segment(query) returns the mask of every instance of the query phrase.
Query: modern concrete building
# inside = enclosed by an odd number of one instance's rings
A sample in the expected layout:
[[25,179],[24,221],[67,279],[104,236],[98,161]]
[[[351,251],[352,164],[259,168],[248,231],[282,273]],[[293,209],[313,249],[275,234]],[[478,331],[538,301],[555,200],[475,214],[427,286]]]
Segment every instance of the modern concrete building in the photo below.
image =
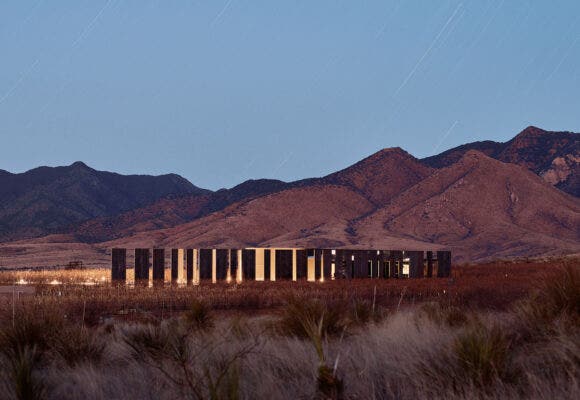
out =
[[[249,281],[303,280],[312,282],[339,279],[368,278],[377,279],[437,277],[449,277],[451,270],[451,255],[450,251],[383,250],[331,249],[295,248],[260,248],[226,249],[208,248],[206,249],[171,249],[171,281],[184,283],[208,281],[215,283],[219,281]],[[135,281],[149,281],[150,249],[135,249]],[[126,249],[116,248],[112,250],[112,281],[125,281],[127,264]],[[165,280],[165,249],[153,249],[153,281]]]

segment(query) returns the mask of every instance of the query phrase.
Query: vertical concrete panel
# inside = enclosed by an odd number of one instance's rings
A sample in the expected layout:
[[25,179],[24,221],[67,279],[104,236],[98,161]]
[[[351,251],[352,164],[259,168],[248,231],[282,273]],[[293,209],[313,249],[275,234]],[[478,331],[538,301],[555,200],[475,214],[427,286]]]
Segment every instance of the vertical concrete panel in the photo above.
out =
[[126,281],[126,248],[112,248],[112,270],[111,275],[112,281]]
[[135,250],[135,280],[149,280],[149,249],[144,249],[140,248]]
[[230,249],[227,250],[228,259],[226,275],[226,281],[229,283],[233,281],[236,275],[236,273],[233,266],[236,254],[234,250]]
[[172,282],[177,282],[178,278],[178,249],[171,249],[171,278]]
[[398,260],[397,253],[399,252],[394,251],[390,251],[389,255],[390,271],[390,276],[393,278],[399,278],[398,264]]
[[227,276],[228,266],[228,255],[229,251],[226,249],[216,249],[216,280],[221,281],[225,280]]
[[431,251],[427,251],[427,277],[431,278],[432,276],[433,278],[433,252]]
[[366,277],[366,264],[363,271],[362,260],[363,262],[362,252],[359,250],[352,250],[351,253],[351,260],[352,262],[352,257],[354,254],[354,261],[352,269],[352,273],[351,277],[353,278],[357,278]]
[[357,277],[359,268],[360,258],[358,255],[356,250],[345,250],[344,253],[347,265],[348,277],[351,279]]
[[271,255],[272,251],[269,249],[265,249],[264,252],[264,281],[270,281],[270,279],[271,275],[270,275]]
[[382,272],[381,272],[383,279],[387,279],[391,278],[390,259],[390,254],[388,251],[382,250],[381,253],[381,266]]
[[261,248],[257,249],[256,250],[256,278],[255,276],[256,281],[264,281],[265,258],[265,249]]
[[311,282],[315,282],[316,280],[316,259],[315,250],[313,249],[308,249],[310,250],[306,250],[307,254],[307,281]]
[[324,251],[325,250],[321,249],[316,251],[318,257],[317,259],[317,263],[318,271],[317,269],[316,279],[319,279],[321,282],[324,281]]
[[186,279],[188,283],[192,282],[194,278],[194,253],[193,249],[186,249]]
[[177,265],[178,271],[178,282],[182,283],[186,283],[187,280],[185,268],[185,251],[183,248],[179,248],[178,251]]
[[409,277],[412,278],[419,278],[423,277],[423,251],[409,251],[408,254],[410,260],[410,264]]
[[307,254],[306,250],[301,249],[297,249],[296,251],[297,279],[307,279]]
[[372,251],[373,257],[373,277],[376,278],[381,278],[382,276],[381,265],[382,267],[382,253],[380,250],[374,251],[375,250]]
[[212,270],[211,268],[212,274],[212,283],[216,283],[217,281],[217,249],[212,249]]
[[277,250],[275,249],[271,249],[270,254],[270,277],[271,281],[275,281],[276,279],[276,256]]
[[293,279],[293,267],[292,262],[293,258],[293,254],[292,250],[286,250],[276,249],[275,265],[276,279],[279,280],[289,280]]
[[323,280],[322,267],[322,263],[323,253],[322,249],[316,249],[314,250],[315,254],[315,265],[314,270],[315,268],[314,276],[315,274],[315,280]]
[[212,278],[212,249],[199,249],[200,255],[200,280],[208,280]]
[[165,249],[155,248],[153,251],[153,279],[163,281],[165,277]]
[[237,266],[236,267],[236,278],[237,282],[242,282],[243,278],[243,253],[241,249],[240,249],[235,253],[237,253],[236,262]]
[[199,283],[200,281],[200,256],[199,249],[193,249],[193,262],[194,260],[193,268],[194,282]]
[[255,249],[243,249],[242,252],[242,256],[243,262],[242,266],[243,272],[243,279],[252,281],[256,279],[256,253]]
[[322,259],[322,273],[325,280],[331,280],[333,277],[331,269],[332,258],[332,254],[330,249],[326,249],[322,250],[323,254]]
[[438,263],[437,276],[440,277],[449,277],[451,270],[451,253],[448,251],[437,251],[437,259]]
[[335,265],[334,278],[341,279],[350,278],[351,274],[351,262],[350,257],[347,251],[343,249],[337,249],[335,257]]
[[368,255],[368,251],[364,250],[360,250],[358,251],[357,252],[358,259],[357,266],[357,278],[368,278],[369,276],[369,265],[368,263],[369,259]]
[[292,280],[295,281],[297,280],[297,251],[296,249],[292,249]]
[[373,261],[373,278],[377,279],[382,277],[382,258],[381,251],[378,251],[372,250],[371,255],[372,253]]

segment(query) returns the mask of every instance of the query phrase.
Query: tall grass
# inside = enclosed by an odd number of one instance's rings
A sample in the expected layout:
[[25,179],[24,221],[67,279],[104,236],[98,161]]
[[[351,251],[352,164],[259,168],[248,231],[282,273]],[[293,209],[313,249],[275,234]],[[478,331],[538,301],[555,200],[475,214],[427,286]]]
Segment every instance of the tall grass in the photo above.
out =
[[[555,273],[549,274],[533,293],[526,294],[498,310],[493,303],[485,308],[472,302],[461,304],[446,296],[426,296],[427,303],[407,299],[397,311],[400,294],[381,294],[391,283],[378,287],[375,299],[374,287],[366,283],[339,283],[335,286],[298,285],[294,291],[283,285],[275,300],[268,286],[250,285],[233,288],[227,285],[182,289],[133,289],[145,294],[141,298],[128,289],[121,289],[109,305],[103,296],[115,290],[107,289],[79,303],[80,293],[92,296],[90,291],[43,295],[20,300],[13,321],[10,302],[6,301],[0,313],[0,398],[93,399],[153,398],[158,399],[313,399],[465,399],[484,398],[575,399],[580,397],[580,326],[578,322],[578,264],[567,264]],[[265,298],[255,296],[261,286]],[[162,309],[150,308],[151,304],[162,304]],[[405,298],[416,289],[405,290]],[[178,295],[174,303],[170,294]]]

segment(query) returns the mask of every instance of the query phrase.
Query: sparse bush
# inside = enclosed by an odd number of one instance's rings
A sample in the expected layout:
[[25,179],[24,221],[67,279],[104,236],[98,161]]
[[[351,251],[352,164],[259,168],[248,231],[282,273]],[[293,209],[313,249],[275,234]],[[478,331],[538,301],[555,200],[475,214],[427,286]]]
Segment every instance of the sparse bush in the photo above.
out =
[[508,378],[510,355],[510,342],[506,336],[499,327],[495,326],[488,328],[482,325],[477,324],[471,327],[457,337],[453,347],[454,354],[458,361],[459,369],[468,379],[472,383],[480,387],[484,387],[491,384],[497,379],[504,379]]
[[554,334],[557,328],[568,330],[577,328],[580,324],[580,267],[578,263],[569,262],[561,267],[557,274],[545,278],[537,291],[527,298],[516,303],[513,308],[515,312],[517,327],[513,328],[519,340],[526,341],[532,341],[543,340]]
[[190,326],[197,330],[205,330],[213,327],[213,319],[210,306],[205,302],[201,300],[194,299],[189,308],[183,314],[184,318]]
[[580,265],[576,262],[567,262],[553,279],[547,279],[541,289],[540,298],[548,311],[554,315],[566,313],[576,318],[580,317]]
[[350,316],[351,320],[354,324],[363,325],[374,319],[376,314],[372,307],[370,303],[364,300],[359,300],[355,299],[352,303],[351,312]]
[[35,346],[30,347],[25,347],[21,349],[10,359],[14,393],[16,398],[20,400],[37,400],[44,399],[46,390],[45,385],[38,370],[40,358]]
[[322,321],[320,331],[322,337],[333,336],[344,334],[350,322],[349,319],[347,305],[343,302],[336,302],[330,303],[315,299],[291,297],[283,310],[283,314],[277,325],[278,331],[283,334],[290,336],[295,336],[301,338],[310,338],[312,327],[316,327]]
[[54,346],[54,338],[58,337],[66,322],[63,316],[57,312],[52,310],[42,310],[36,311],[29,309],[23,309],[18,313],[13,321],[3,321],[3,325],[0,329],[0,352],[4,353],[7,357],[15,357],[19,354],[25,354],[30,349],[35,349],[33,353],[38,358],[44,357],[45,353]]
[[444,305],[439,302],[429,302],[420,306],[418,316],[425,316],[434,322],[442,326],[457,327],[463,326],[469,322],[469,318],[466,312],[459,307],[450,305]]
[[83,327],[75,326],[67,326],[62,329],[60,333],[54,337],[51,345],[51,349],[57,357],[64,361],[69,366],[73,366],[85,362],[89,362],[94,364],[98,363],[102,360],[105,348],[105,343],[98,338],[94,332]]

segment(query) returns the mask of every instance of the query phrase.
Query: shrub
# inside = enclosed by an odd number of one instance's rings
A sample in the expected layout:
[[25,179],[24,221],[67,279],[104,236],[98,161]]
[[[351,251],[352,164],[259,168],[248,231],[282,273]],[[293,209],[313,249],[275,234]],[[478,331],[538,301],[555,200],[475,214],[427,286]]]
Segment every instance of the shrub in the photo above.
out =
[[547,279],[540,291],[540,299],[546,308],[551,314],[556,315],[564,313],[570,314],[576,318],[580,317],[580,265],[575,262],[568,262],[562,267],[557,275],[552,279]]
[[184,313],[184,318],[187,323],[192,327],[197,330],[205,330],[213,327],[213,319],[210,306],[206,302],[196,299],[195,299],[190,306]]
[[84,362],[98,363],[102,360],[105,348],[105,343],[97,338],[95,333],[84,328],[76,326],[66,326],[60,333],[53,338],[52,349],[57,357],[64,361],[69,366],[74,366]]
[[[556,325],[567,330],[573,329],[580,324],[580,268],[578,264],[570,262],[562,266],[556,275],[544,279],[536,292],[525,300],[520,301],[514,305],[517,326],[514,330],[521,341],[535,341],[544,339],[556,333]],[[556,319],[561,323],[553,324]]]
[[277,327],[280,333],[290,336],[295,336],[301,338],[310,338],[312,327],[317,326],[321,323],[320,331],[322,337],[331,336],[335,336],[343,334],[349,325],[348,309],[343,302],[324,302],[320,300],[294,297],[290,297],[286,306],[283,310],[282,317],[278,322]]
[[419,310],[419,315],[423,315],[431,320],[441,326],[458,327],[463,326],[468,323],[469,319],[468,316],[464,310],[456,306],[448,305],[444,305],[438,302],[430,302],[422,305]]
[[496,379],[506,379],[508,376],[508,365],[510,354],[510,343],[505,334],[503,334],[500,328],[496,326],[488,328],[480,324],[476,324],[458,336],[454,343],[453,350],[458,362],[459,370],[474,384],[481,387],[491,384]]
[[28,400],[44,399],[46,388],[38,373],[38,364],[39,356],[34,346],[32,347],[26,347],[13,356],[14,357],[10,360],[14,394],[17,399]]
[[377,314],[370,303],[367,301],[354,299],[352,303],[351,309],[351,313],[350,318],[353,324],[362,325],[367,323],[372,320],[377,319]]
[[65,324],[64,318],[55,312],[49,313],[43,313],[36,315],[31,311],[25,310],[17,315],[12,324],[8,322],[4,322],[4,326],[0,329],[0,352],[4,353],[8,358],[27,353],[29,349],[35,349],[33,353],[38,358],[42,357],[46,351],[52,347],[54,338],[57,337]]

